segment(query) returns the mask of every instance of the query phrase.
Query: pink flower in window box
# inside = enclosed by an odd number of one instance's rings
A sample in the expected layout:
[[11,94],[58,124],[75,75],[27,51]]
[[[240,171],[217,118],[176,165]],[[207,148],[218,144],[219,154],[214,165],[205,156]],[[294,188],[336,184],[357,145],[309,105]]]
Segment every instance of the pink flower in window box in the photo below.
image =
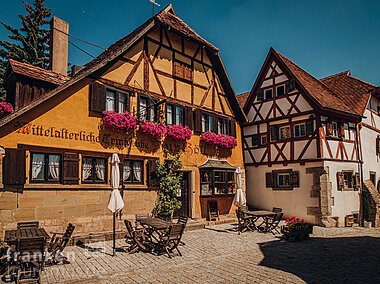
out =
[[10,103],[6,102],[2,101],[4,102],[0,102],[0,115],[4,115],[8,114],[13,113],[14,110],[13,109],[12,105]]
[[169,127],[168,126],[167,137],[168,137],[174,140],[182,141],[186,141],[190,139],[192,135],[192,132],[188,126],[184,126],[179,124],[177,125],[173,125]]
[[127,111],[123,113],[117,113],[114,111],[104,111],[103,114],[103,118],[102,123],[104,126],[120,132],[124,132],[129,133],[133,132],[136,129],[137,125],[137,119],[132,114]]
[[237,140],[235,137],[227,135],[221,134],[215,134],[217,133],[206,131],[208,132],[204,132],[201,136],[201,141],[202,141],[208,144],[230,149],[235,148],[237,145]]
[[140,123],[140,128],[139,128],[142,132],[152,136],[153,137],[158,140],[167,133],[167,126],[163,124],[154,122],[148,120]]

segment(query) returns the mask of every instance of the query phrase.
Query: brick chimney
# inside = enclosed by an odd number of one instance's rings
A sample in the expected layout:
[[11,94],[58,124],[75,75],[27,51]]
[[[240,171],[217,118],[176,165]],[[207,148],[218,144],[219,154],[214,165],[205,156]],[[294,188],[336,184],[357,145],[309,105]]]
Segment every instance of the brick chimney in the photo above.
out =
[[51,20],[50,23],[50,69],[55,72],[62,74],[67,75],[68,61],[68,40],[69,24],[66,22],[54,16]]

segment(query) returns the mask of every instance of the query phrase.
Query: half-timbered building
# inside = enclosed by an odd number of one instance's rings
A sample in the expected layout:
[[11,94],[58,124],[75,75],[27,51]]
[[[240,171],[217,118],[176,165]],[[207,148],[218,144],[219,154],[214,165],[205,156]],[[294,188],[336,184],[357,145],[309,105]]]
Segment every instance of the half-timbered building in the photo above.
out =
[[363,207],[361,180],[371,179],[376,184],[380,173],[378,147],[378,93],[371,91],[375,86],[354,77],[347,71],[318,80],[279,52],[271,48],[251,91],[237,97],[249,121],[243,127],[244,155],[247,179],[247,190],[248,202],[252,207],[270,209],[274,207],[281,207],[287,216],[297,216],[309,222],[329,226],[344,226],[347,220],[357,220]]
[[[113,153],[117,153],[121,160],[121,187],[125,204],[123,217],[132,218],[135,213],[150,212],[154,209],[157,193],[152,177],[157,159],[163,160],[166,150],[173,153],[181,152],[183,178],[181,191],[177,196],[183,204],[178,213],[196,219],[208,217],[208,201],[217,201],[219,214],[229,214],[235,211],[232,204],[235,188],[235,168],[243,166],[240,123],[246,118],[239,106],[217,48],[196,33],[176,15],[171,4],[125,37],[115,43],[99,56],[70,77],[59,73],[67,68],[67,61],[60,62],[67,51],[67,37],[63,47],[58,41],[53,46],[52,54],[58,56],[50,71],[10,60],[6,82],[8,101],[12,103],[16,111],[0,120],[0,145],[3,149],[2,191],[0,195],[0,231],[14,227],[17,221],[38,220],[50,229],[63,226],[70,222],[76,224],[78,234],[111,230],[112,218],[107,209],[110,186],[110,160]],[[151,120],[165,124],[188,126],[192,131],[192,137],[186,142],[180,142],[166,138],[158,141],[138,130],[131,134],[113,131],[100,125],[103,111],[129,112],[141,121]],[[207,131],[237,137],[237,146],[232,149],[220,148],[203,143],[200,139],[200,134]],[[68,32],[68,25],[54,17],[54,30],[64,29],[63,34]]]

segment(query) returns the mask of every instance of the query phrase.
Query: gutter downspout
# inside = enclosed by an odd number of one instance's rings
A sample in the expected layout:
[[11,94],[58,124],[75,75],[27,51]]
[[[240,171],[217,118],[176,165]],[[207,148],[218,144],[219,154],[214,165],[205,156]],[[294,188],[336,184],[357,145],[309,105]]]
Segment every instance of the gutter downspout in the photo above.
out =
[[361,185],[359,191],[360,204],[359,205],[359,225],[362,226],[363,226],[364,220],[363,215],[364,211],[363,204],[363,189],[364,183],[363,178],[364,180],[363,167],[363,162],[361,158],[362,151],[361,146],[361,142],[359,145],[359,130],[360,122],[358,123],[356,123],[356,128],[355,126],[356,134],[356,140],[355,138],[357,145],[357,152],[358,166],[358,170],[360,174],[360,181]]

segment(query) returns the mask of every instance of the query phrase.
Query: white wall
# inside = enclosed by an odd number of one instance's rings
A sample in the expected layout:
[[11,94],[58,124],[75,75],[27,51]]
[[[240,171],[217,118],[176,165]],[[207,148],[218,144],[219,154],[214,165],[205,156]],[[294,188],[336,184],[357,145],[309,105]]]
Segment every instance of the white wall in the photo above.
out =
[[[306,174],[306,168],[313,167],[321,167],[323,162],[317,162],[315,163],[307,163],[306,165],[302,166],[298,164],[290,164],[286,167],[282,165],[274,165],[271,167],[266,166],[252,167],[246,167],[247,187],[247,200],[248,204],[256,208],[263,209],[272,210],[273,207],[279,207],[283,209],[285,218],[286,217],[296,216],[305,219],[305,221],[313,223],[315,222],[315,217],[311,215],[307,215],[307,207],[317,207],[319,203],[319,198],[310,198],[310,191],[312,190],[313,180],[313,174]],[[292,190],[274,190],[271,188],[266,188],[265,177],[265,173],[278,169],[290,169],[300,172],[300,187]]]

